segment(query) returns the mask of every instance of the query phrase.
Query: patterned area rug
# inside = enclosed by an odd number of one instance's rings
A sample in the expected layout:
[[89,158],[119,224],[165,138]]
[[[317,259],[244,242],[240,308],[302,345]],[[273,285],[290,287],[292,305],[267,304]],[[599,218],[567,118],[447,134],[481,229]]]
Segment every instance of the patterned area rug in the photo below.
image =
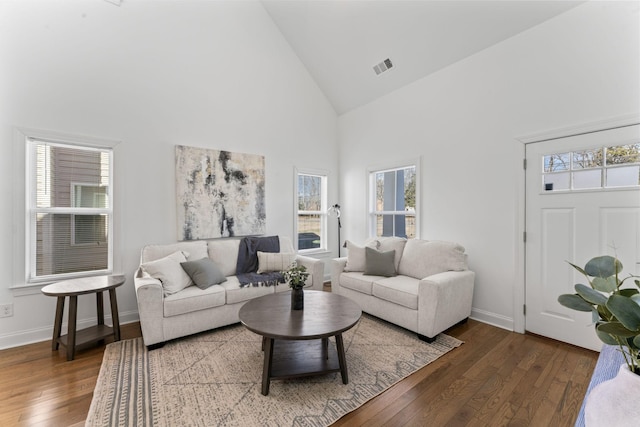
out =
[[167,343],[164,347],[148,352],[140,338],[112,343],[107,346],[87,420],[86,426],[259,426],[327,426],[417,370],[462,344],[460,340],[441,334],[432,345],[419,340],[415,334],[364,314],[359,323],[344,334],[349,384],[343,384],[339,373],[271,382],[269,396],[260,393],[263,360],[261,337],[249,331],[239,324]]

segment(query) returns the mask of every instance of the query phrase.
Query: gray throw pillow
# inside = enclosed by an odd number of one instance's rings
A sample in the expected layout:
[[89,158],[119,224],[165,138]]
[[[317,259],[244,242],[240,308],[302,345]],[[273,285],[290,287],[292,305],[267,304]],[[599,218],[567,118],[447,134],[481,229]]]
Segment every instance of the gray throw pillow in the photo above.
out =
[[395,255],[395,250],[383,252],[377,250],[369,247],[365,247],[365,258],[366,256],[364,275],[372,275],[388,277],[392,277],[397,275],[394,261]]
[[227,280],[217,265],[209,258],[203,258],[199,260],[183,262],[181,264],[182,267],[191,278],[197,287],[204,290],[213,285],[222,283]]

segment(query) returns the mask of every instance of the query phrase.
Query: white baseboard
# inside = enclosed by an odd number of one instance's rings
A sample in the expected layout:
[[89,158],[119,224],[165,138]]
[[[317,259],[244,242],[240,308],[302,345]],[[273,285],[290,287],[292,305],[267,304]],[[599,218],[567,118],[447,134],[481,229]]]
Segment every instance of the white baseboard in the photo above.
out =
[[[53,325],[41,328],[14,332],[0,336],[0,349],[5,349],[45,341],[51,341],[53,333]],[[120,313],[119,317],[121,325],[134,322],[139,321],[139,316],[137,311],[131,311]],[[92,326],[96,324],[96,318],[80,319],[77,322],[77,329],[83,329]],[[105,324],[112,324],[111,316],[105,314]],[[66,331],[67,323],[63,323],[63,332]]]
[[511,331],[514,331],[514,319],[509,317],[504,316],[474,308],[472,310],[470,318],[493,326]]

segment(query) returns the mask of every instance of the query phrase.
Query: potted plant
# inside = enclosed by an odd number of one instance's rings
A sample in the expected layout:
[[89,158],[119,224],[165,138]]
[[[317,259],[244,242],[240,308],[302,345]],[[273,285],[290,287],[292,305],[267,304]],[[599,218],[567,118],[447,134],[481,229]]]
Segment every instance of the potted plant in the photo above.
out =
[[[587,426],[612,425],[634,425],[640,416],[640,409],[634,401],[628,402],[629,396],[637,396],[640,390],[640,281],[633,275],[620,278],[623,266],[619,260],[611,256],[600,256],[592,259],[585,265],[584,269],[569,263],[574,268],[585,276],[589,286],[582,284],[575,284],[576,294],[561,294],[558,299],[559,303],[571,309],[586,312],[591,312],[597,336],[606,344],[618,346],[626,362],[620,367],[617,377],[599,384],[590,391],[585,407],[585,421]],[[636,286],[623,288],[623,284],[630,279]]]
[[[570,265],[584,275],[588,282],[589,286],[582,284],[575,284],[576,294],[563,294],[558,299],[559,303],[568,308],[591,313],[598,337],[606,344],[619,346],[629,370],[640,376],[640,281],[634,276],[630,275],[622,279],[620,277],[623,268],[622,264],[618,259],[611,256],[599,256],[590,260],[583,269],[571,263]],[[636,287],[623,289],[622,286],[629,278],[634,280]]]
[[305,282],[309,275],[305,266],[299,265],[294,261],[288,269],[282,272],[284,279],[292,289],[291,298],[291,305],[293,310],[302,310],[304,305],[304,298],[303,289]]

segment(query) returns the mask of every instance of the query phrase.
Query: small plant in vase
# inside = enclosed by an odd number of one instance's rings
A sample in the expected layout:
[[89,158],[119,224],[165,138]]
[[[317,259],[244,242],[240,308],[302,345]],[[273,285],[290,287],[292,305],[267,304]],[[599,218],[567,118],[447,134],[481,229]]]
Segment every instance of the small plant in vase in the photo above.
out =
[[[579,311],[591,312],[597,336],[606,344],[619,346],[629,370],[640,376],[640,281],[634,276],[630,275],[623,279],[619,279],[623,267],[621,262],[616,258],[609,256],[600,256],[592,259],[582,268],[570,263],[570,265],[585,276],[590,286],[579,284],[575,285],[576,294],[563,294],[558,299],[559,303],[568,308]],[[629,278],[635,282],[636,287],[623,289],[622,286]]]
[[[596,334],[605,344],[618,346],[626,362],[619,369],[617,376],[594,387],[587,397],[585,408],[585,423],[587,427],[609,425],[636,425],[640,414],[640,407],[633,396],[637,396],[640,390],[640,282],[636,276],[630,275],[621,280],[622,264],[617,258],[609,256],[600,256],[592,259],[582,268],[570,263],[574,268],[585,276],[589,285],[575,284],[576,293],[559,295],[558,302],[564,306],[577,311],[591,312]],[[629,278],[635,283],[635,287],[621,288]]]
[[302,310],[304,305],[304,300],[303,287],[309,275],[305,266],[296,264],[295,261],[288,269],[282,272],[284,279],[292,289],[291,299],[292,310]]

